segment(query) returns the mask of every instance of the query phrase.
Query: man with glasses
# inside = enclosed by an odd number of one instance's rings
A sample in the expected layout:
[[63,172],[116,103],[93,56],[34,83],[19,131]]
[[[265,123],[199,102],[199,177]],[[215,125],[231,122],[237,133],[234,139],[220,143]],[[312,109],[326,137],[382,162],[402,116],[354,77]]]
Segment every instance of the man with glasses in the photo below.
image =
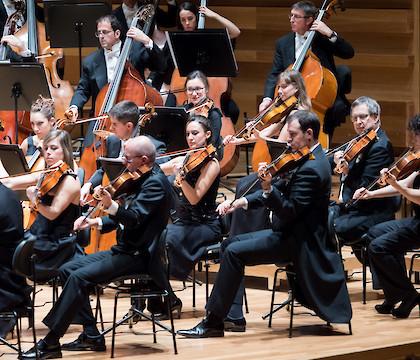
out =
[[361,153],[348,163],[343,158],[343,151],[337,151],[330,160],[333,169],[338,169],[341,174],[338,198],[338,204],[331,205],[330,210],[335,219],[335,228],[336,232],[345,244],[352,245],[356,256],[360,259],[360,248],[357,244],[360,240],[361,236],[377,223],[393,219],[396,205],[396,198],[373,199],[366,201],[360,201],[346,209],[344,205],[352,199],[355,191],[362,187],[366,187],[380,175],[380,170],[387,167],[393,162],[394,158],[392,146],[384,130],[380,128],[380,106],[375,100],[369,97],[363,96],[355,100],[351,106],[351,119],[357,136],[369,130],[376,130],[377,138],[368,145]]
[[[99,334],[89,301],[89,292],[98,284],[105,283],[121,276],[139,273],[149,273],[158,287],[170,290],[171,297],[175,297],[171,289],[166,273],[161,265],[157,251],[157,239],[166,226],[169,218],[169,212],[172,202],[172,188],[165,175],[155,163],[156,152],[153,144],[146,136],[138,136],[127,141],[124,146],[125,166],[129,172],[141,171],[142,175],[132,193],[119,198],[120,204],[113,200],[109,192],[104,189],[100,192],[102,205],[108,215],[100,218],[91,218],[81,217],[75,221],[74,231],[95,226],[103,232],[108,232],[117,228],[117,243],[109,250],[91,254],[74,261],[69,262],[60,268],[60,276],[63,286],[63,290],[55,304],[43,321],[50,330],[45,338],[37,342],[38,357],[34,347],[22,355],[21,359],[39,359],[62,358],[62,351],[95,351],[102,352],[106,350],[105,339]],[[59,340],[66,332],[70,324],[83,324],[83,331],[75,341],[61,346]]]
[[[101,48],[92,53],[84,59],[82,74],[79,83],[71,101],[69,110],[74,120],[76,120],[86,102],[92,97],[92,106],[91,115],[95,110],[95,104],[96,98],[100,90],[114,79],[115,71],[123,44],[120,39],[121,33],[121,26],[114,15],[105,15],[97,20],[97,30],[95,34],[98,38]],[[139,29],[132,27],[127,33],[127,37],[131,37],[134,40],[129,58],[132,65],[139,71],[140,75],[144,78],[144,71],[146,67],[156,71],[163,71],[165,65],[162,60],[162,55],[160,50],[148,36]],[[92,129],[95,122],[90,122],[84,143],[91,143],[92,139]]]
[[[337,76],[334,55],[344,59],[348,59],[354,57],[354,50],[351,45],[322,21],[316,21],[318,10],[314,4],[310,1],[300,1],[292,5],[289,16],[291,32],[278,39],[276,45],[272,68],[266,80],[264,92],[264,97],[259,107],[259,111],[262,111],[268,107],[272,101],[279,74],[285,70],[289,65],[293,64],[298,57],[308,34],[312,30],[316,31],[311,48],[312,52],[318,57],[322,65],[331,71]],[[339,93],[337,97],[336,101],[331,110],[327,113],[323,130],[332,136],[334,127],[345,121],[345,117],[348,113],[348,102],[344,95]]]

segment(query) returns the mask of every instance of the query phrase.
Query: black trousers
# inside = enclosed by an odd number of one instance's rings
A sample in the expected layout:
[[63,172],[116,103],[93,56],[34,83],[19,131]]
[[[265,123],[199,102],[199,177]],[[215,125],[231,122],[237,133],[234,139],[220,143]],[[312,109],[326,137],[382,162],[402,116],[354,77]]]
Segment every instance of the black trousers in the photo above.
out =
[[262,264],[269,264],[289,261],[291,256],[289,247],[286,240],[283,238],[282,233],[269,230],[263,230],[255,232],[236,236],[227,240],[224,249],[218,274],[207,305],[207,310],[221,318],[225,318],[234,300],[243,279],[245,266],[250,266]]
[[394,304],[402,300],[416,295],[417,293],[413,285],[407,275],[404,256],[406,252],[420,247],[420,219],[414,218],[406,218],[404,219],[390,221],[377,225],[369,230],[368,235],[371,240],[368,249],[369,258],[372,272],[376,275],[380,283],[387,301]]
[[93,286],[102,283],[106,283],[118,277],[146,271],[147,267],[147,257],[130,255],[121,253],[114,253],[110,250],[88,255],[86,257],[67,263],[60,268],[60,277],[64,285],[63,290],[58,300],[43,321],[47,327],[61,337],[65,334],[70,324],[95,325],[96,322],[93,315],[89,300],[89,293]]

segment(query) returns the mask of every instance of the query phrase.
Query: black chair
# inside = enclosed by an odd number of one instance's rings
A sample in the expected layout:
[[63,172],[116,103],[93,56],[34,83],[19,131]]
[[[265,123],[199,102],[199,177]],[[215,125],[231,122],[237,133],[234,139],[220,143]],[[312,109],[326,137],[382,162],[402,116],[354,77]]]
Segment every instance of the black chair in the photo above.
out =
[[[149,274],[143,273],[123,276],[113,279],[109,282],[116,285],[102,285],[105,287],[115,289],[113,319],[112,326],[102,331],[100,337],[112,331],[111,358],[114,358],[115,342],[115,336],[116,328],[121,325],[127,324],[132,327],[131,319],[137,316],[144,318],[152,322],[153,338],[153,342],[156,343],[156,325],[162,329],[171,333],[173,341],[174,353],[177,354],[176,335],[171,307],[171,302],[169,298],[169,294],[167,290],[157,288]],[[156,319],[153,313],[151,315],[147,314],[141,309],[137,307],[138,301],[135,300],[157,299],[166,299],[167,308],[170,319],[171,327],[168,327]],[[158,256],[155,258],[160,260],[165,269],[165,273],[168,274],[168,263],[166,251],[166,246],[165,242],[167,229],[165,229],[155,241],[159,241],[158,248]],[[131,298],[131,306],[128,312],[120,320],[116,320],[118,300],[121,298]],[[98,302],[97,308],[100,308],[99,297]]]
[[413,272],[414,273],[416,274],[416,279],[415,277],[414,282],[418,282],[419,281],[418,276],[418,272],[414,272],[414,267],[414,263],[416,258],[420,258],[420,249],[416,250],[409,251],[412,253],[410,260],[409,275],[409,279],[412,281]]
[[[16,329],[17,339],[17,346],[8,341],[4,338],[0,336],[0,344],[6,345],[7,346],[18,353],[19,358],[22,352],[21,349],[21,344],[20,331],[19,322],[20,318],[19,314],[15,311],[11,311],[9,312],[0,312],[0,320],[10,320],[14,321]],[[4,354],[0,355],[1,356]]]

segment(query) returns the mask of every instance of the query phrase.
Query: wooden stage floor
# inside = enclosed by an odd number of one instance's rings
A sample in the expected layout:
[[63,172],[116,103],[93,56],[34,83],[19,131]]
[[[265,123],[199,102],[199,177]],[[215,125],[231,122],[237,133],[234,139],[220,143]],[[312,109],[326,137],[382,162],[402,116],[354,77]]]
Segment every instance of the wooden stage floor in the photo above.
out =
[[[116,339],[116,357],[122,359],[140,359],[150,360],[167,358],[208,360],[213,359],[368,359],[405,359],[406,355],[413,354],[420,355],[420,320],[418,311],[414,309],[409,319],[397,320],[390,316],[380,315],[374,311],[373,306],[382,301],[379,293],[369,290],[367,305],[361,304],[361,282],[358,274],[348,282],[353,304],[353,336],[347,335],[347,325],[340,325],[329,328],[317,317],[309,315],[295,315],[293,339],[288,338],[288,330],[289,313],[284,309],[275,314],[272,328],[267,328],[267,321],[261,320],[261,315],[268,310],[270,298],[270,292],[266,290],[247,289],[250,312],[247,316],[247,333],[225,333],[225,338],[197,339],[186,339],[177,337],[179,355],[175,356],[173,352],[172,339],[169,333],[160,331],[157,335],[157,344],[153,343],[150,323],[145,321],[138,322],[131,331],[126,325],[118,327]],[[175,321],[176,330],[193,327],[204,315],[205,285],[197,287],[197,306],[195,311],[192,307],[192,289],[188,288],[177,293],[184,303],[181,319]],[[111,338],[108,334],[106,341],[108,348],[106,353],[82,352],[63,352],[63,358],[83,360],[108,358],[110,354]],[[50,308],[50,303],[36,309],[36,323],[38,338],[45,336],[47,330],[41,321]],[[108,289],[102,297],[105,321],[112,321],[113,291]],[[27,320],[23,319],[23,349],[31,348],[31,331],[27,329]],[[42,290],[38,295],[37,304],[39,305],[51,299],[51,288],[42,286]],[[71,341],[78,336],[81,326],[71,326],[68,332],[62,340],[66,342]],[[1,359],[16,359],[17,355],[12,353],[4,346],[0,346],[0,354],[5,352]],[[120,316],[128,309],[128,300],[124,299],[119,303]],[[181,283],[174,282],[174,289],[181,289]],[[279,291],[279,297],[285,298],[287,294]],[[297,308],[297,313],[302,312],[304,308]]]

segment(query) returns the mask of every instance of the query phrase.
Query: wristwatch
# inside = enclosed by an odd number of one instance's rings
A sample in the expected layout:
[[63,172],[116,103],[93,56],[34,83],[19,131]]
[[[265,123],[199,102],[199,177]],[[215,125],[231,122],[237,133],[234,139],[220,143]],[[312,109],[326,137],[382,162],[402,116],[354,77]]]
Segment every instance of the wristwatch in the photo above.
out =
[[329,37],[330,40],[334,40],[337,39],[338,35],[337,32],[333,31]]

